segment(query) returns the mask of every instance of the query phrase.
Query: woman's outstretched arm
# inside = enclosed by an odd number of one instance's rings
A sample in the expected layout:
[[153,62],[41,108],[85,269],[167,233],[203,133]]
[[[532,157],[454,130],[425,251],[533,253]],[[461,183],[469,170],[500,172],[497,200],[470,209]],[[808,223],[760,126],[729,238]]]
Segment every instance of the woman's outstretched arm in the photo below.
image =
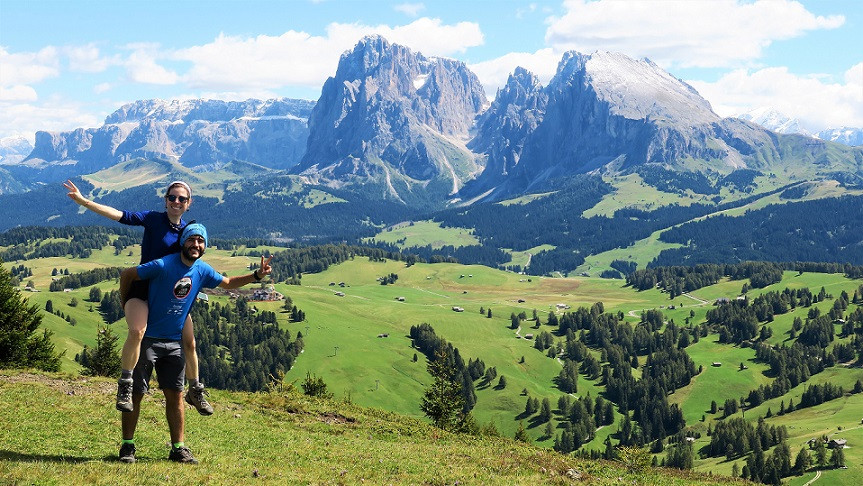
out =
[[80,191],[71,180],[68,180],[62,184],[68,191],[68,197],[80,205],[100,215],[118,222],[123,215],[123,212],[112,207],[94,202],[85,198]]

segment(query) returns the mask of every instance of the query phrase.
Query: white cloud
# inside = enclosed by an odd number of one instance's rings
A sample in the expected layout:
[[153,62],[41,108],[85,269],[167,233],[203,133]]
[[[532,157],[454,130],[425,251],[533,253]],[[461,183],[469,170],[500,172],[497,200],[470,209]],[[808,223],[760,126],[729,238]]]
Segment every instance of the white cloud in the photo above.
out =
[[0,101],[8,101],[29,102],[36,101],[38,98],[37,92],[32,87],[24,85],[16,85],[8,87],[0,86]]
[[52,46],[48,46],[37,52],[10,53],[0,46],[0,86],[7,87],[19,85],[29,85],[60,75],[58,50]]
[[350,49],[365,35],[380,34],[391,42],[405,45],[424,54],[444,56],[463,51],[470,47],[482,44],[483,36],[477,24],[465,22],[446,26],[438,19],[421,18],[407,25],[395,27],[332,23],[326,28],[327,36],[313,36],[307,33],[290,30],[279,36],[260,35],[255,37],[220,35],[211,43],[178,50],[164,55],[173,60],[189,62],[193,65],[182,77],[192,88],[224,92],[240,92],[273,91],[285,86],[296,85],[319,88],[327,78],[333,74],[342,53]]
[[184,76],[189,85],[194,88],[217,91],[256,90],[272,89],[290,85],[320,86],[334,70],[344,46],[327,38],[311,36],[303,32],[289,31],[279,36],[267,36],[247,37],[219,35],[213,42],[176,51],[171,55],[175,59],[191,62],[192,66]]
[[394,6],[395,10],[404,14],[410,17],[417,17],[421,11],[425,10],[426,6],[422,3],[403,3]]
[[853,66],[845,72],[844,80],[850,85],[855,85],[860,88],[861,92],[861,96],[863,96],[863,61]]
[[93,127],[102,125],[102,120],[79,105],[55,100],[41,104],[0,102],[0,127],[8,127],[3,130],[2,136],[17,135],[23,136],[33,143],[36,131],[64,131],[69,130],[73,127]]
[[93,91],[97,94],[101,94],[106,92],[112,89],[113,87],[111,83],[105,82],[104,83],[100,83],[94,86]]
[[104,71],[110,66],[117,63],[117,60],[102,56],[98,47],[91,43],[83,46],[71,46],[63,49],[64,54],[68,57],[69,65],[69,69],[73,71],[92,73],[96,73]]
[[808,11],[799,2],[788,0],[757,0],[752,3],[743,3],[737,0],[694,1],[686,0],[618,1],[614,0],[565,0],[564,5],[566,13],[559,17],[549,17],[545,43],[559,51],[574,49],[586,53],[598,50],[618,51],[634,57],[646,57],[663,66],[700,67],[723,67],[744,66],[761,57],[764,49],[774,41],[796,37],[810,30],[838,28],[846,19],[841,15],[818,16]]
[[525,17],[525,16],[534,12],[537,10],[537,3],[530,3],[527,7],[521,8],[517,8],[515,14],[516,18],[521,19]]
[[447,56],[464,52],[469,48],[484,44],[484,36],[478,24],[473,22],[462,22],[452,25],[443,25],[441,20],[424,17],[402,26],[392,27],[384,25],[372,26],[357,24],[332,24],[327,28],[328,36],[332,39],[339,39],[343,42],[347,42],[351,48],[362,36],[377,34],[382,36],[391,42],[406,46],[429,56]]
[[147,45],[136,45],[134,50],[124,62],[128,78],[132,81],[145,84],[168,85],[177,84],[181,77],[176,73],[158,64],[157,60],[161,54],[153,46]]
[[710,101],[715,111],[722,116],[738,115],[762,107],[769,107],[800,121],[802,127],[811,132],[816,132],[826,128],[844,126],[863,127],[863,62],[847,70],[844,82],[834,82],[824,75],[810,75],[800,76],[790,72],[784,67],[770,67],[751,72],[746,69],[739,69],[728,73],[715,82],[687,81],[703,96]]
[[494,97],[497,89],[503,86],[516,67],[523,67],[538,77],[541,83],[547,84],[556,72],[557,65],[561,59],[561,55],[550,48],[545,48],[532,53],[509,53],[498,58],[469,65],[470,69],[478,76],[483,85],[488,96]]

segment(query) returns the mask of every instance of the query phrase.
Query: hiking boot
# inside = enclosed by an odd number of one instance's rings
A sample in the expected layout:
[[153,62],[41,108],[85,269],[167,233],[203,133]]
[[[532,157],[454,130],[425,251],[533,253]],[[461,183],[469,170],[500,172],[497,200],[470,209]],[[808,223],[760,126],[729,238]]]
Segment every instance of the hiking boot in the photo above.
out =
[[188,447],[183,446],[178,448],[176,447],[172,447],[168,458],[169,460],[181,463],[193,464],[197,464],[198,462],[194,457]]
[[133,381],[130,377],[129,379],[118,379],[118,389],[116,399],[116,409],[122,412],[132,412],[133,410],[132,394],[133,388]]
[[135,454],[136,450],[135,445],[130,443],[123,443],[120,449],[119,454],[119,461],[126,463],[132,463],[136,462]]
[[208,393],[205,389],[203,383],[199,383],[193,387],[190,386],[185,396],[185,401],[197,409],[200,415],[208,416],[213,414],[213,408],[207,401],[206,396]]

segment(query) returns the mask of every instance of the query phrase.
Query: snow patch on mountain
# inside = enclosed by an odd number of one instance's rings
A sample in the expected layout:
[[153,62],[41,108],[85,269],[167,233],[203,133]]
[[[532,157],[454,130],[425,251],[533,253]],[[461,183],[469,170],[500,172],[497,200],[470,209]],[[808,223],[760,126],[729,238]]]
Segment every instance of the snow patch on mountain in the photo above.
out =
[[735,117],[737,118],[754,123],[775,132],[785,134],[798,134],[812,136],[812,133],[802,127],[799,120],[791,117],[772,108],[768,107],[760,107],[745,113],[741,114]]
[[[598,51],[586,57],[585,70],[590,82],[600,98],[612,103],[614,113],[633,119],[651,118],[656,119],[669,118],[691,124],[705,124],[717,121],[721,118],[713,112],[710,104],[689,85],[671,75],[648,59],[634,59],[620,53]],[[567,61],[566,56],[562,62]]]

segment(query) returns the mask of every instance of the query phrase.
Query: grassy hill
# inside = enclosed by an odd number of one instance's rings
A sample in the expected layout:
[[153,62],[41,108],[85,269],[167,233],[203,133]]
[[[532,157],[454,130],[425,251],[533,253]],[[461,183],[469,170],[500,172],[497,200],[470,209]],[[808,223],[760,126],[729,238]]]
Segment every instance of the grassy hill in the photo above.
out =
[[[276,311],[281,326],[304,335],[305,349],[285,378],[287,382],[300,383],[308,371],[322,378],[339,401],[391,412],[423,421],[419,406],[421,392],[430,382],[424,356],[412,347],[407,335],[411,326],[426,322],[433,326],[437,334],[458,347],[463,358],[481,359],[508,379],[506,389],[477,388],[477,405],[473,412],[479,424],[493,423],[503,436],[512,437],[522,419],[534,444],[550,449],[553,439],[544,437],[543,427],[522,416],[527,398],[549,398],[554,405],[562,393],[552,383],[562,364],[536,349],[526,335],[555,330],[545,324],[549,312],[559,313],[558,304],[575,308],[603,302],[606,312],[622,313],[633,326],[644,309],[657,309],[680,325],[687,319],[700,324],[717,298],[737,296],[743,282],[726,280],[672,300],[657,289],[637,292],[617,280],[590,278],[552,278],[530,277],[484,267],[452,264],[417,264],[407,267],[399,261],[375,261],[357,257],[320,273],[303,275],[301,286],[276,285],[276,289],[292,298],[308,319],[292,324],[278,302],[254,304],[260,309]],[[720,343],[713,333],[686,348],[696,365],[704,369],[690,384],[670,395],[668,400],[681,406],[689,429],[702,435],[695,443],[696,450],[708,444],[707,428],[721,419],[721,413],[709,414],[710,402],[737,398],[773,379],[765,373],[768,365],[755,361],[754,349]],[[849,469],[822,472],[822,478],[831,478],[830,484],[859,484],[863,479],[863,449],[854,446],[863,438],[857,429],[862,395],[847,395],[841,399],[767,419],[770,425],[788,424],[792,458],[810,437],[839,433],[853,446],[845,451]],[[88,287],[70,292],[42,292],[28,295],[31,302],[43,308],[47,299],[79,322],[75,327],[55,315],[46,315],[42,325],[54,331],[58,349],[68,349],[63,370],[75,374],[79,367],[72,359],[84,344],[93,345],[99,313],[89,311]],[[137,260],[137,250],[115,256],[108,247],[87,260],[43,259],[23,262],[34,271],[32,279],[38,288],[47,288],[53,267],[78,271],[100,265],[119,265]],[[798,403],[807,385],[829,382],[849,388],[863,376],[863,368],[836,365],[785,394],[746,411],[745,419],[754,421],[770,408],[775,415],[781,401]],[[862,282],[836,274],[785,272],[781,282],[749,294],[751,299],[760,292],[806,287],[816,292],[823,286],[829,294],[852,293]],[[232,275],[244,272],[256,258],[210,248],[205,258],[218,270]],[[790,345],[789,330],[795,317],[805,318],[809,308],[800,308],[775,317],[770,344]],[[696,471],[730,474],[735,461],[709,458],[695,460]],[[616,410],[615,424],[601,428],[585,448],[601,450],[606,437],[615,433],[621,417]],[[213,391],[217,410],[231,409],[244,395]],[[596,396],[604,391],[602,384],[580,376],[578,394]],[[535,309],[541,321],[525,320],[517,331],[510,328],[510,314],[524,312],[530,317]],[[399,277],[394,285],[380,285],[377,278],[394,272]],[[832,298],[814,305],[826,313],[833,304]],[[123,321],[111,325],[120,336],[126,334]],[[97,284],[104,291],[117,287],[114,281]],[[552,424],[559,428],[563,418],[555,411]],[[74,296],[81,302],[75,308],[68,306]],[[452,306],[462,307],[465,312],[453,312]],[[492,310],[492,319],[479,312]],[[316,482],[330,479],[296,479]],[[227,297],[211,296],[213,302]],[[110,397],[102,397],[109,408]]]
[[467,436],[447,433],[422,422],[378,409],[364,408],[347,402],[316,399],[284,390],[253,394],[212,391],[220,409],[210,418],[187,412],[186,441],[201,463],[195,467],[168,462],[167,428],[159,393],[145,397],[136,441],[139,462],[128,466],[115,460],[119,445],[119,413],[113,409],[114,380],[90,379],[60,376],[0,370],[0,422],[16,426],[0,428],[0,482],[7,484],[237,484],[255,481],[278,484],[564,484],[576,482],[597,485],[631,483],[670,485],[740,483],[731,479],[670,470],[655,469],[639,473],[628,472],[622,463],[579,460],[504,438]]

